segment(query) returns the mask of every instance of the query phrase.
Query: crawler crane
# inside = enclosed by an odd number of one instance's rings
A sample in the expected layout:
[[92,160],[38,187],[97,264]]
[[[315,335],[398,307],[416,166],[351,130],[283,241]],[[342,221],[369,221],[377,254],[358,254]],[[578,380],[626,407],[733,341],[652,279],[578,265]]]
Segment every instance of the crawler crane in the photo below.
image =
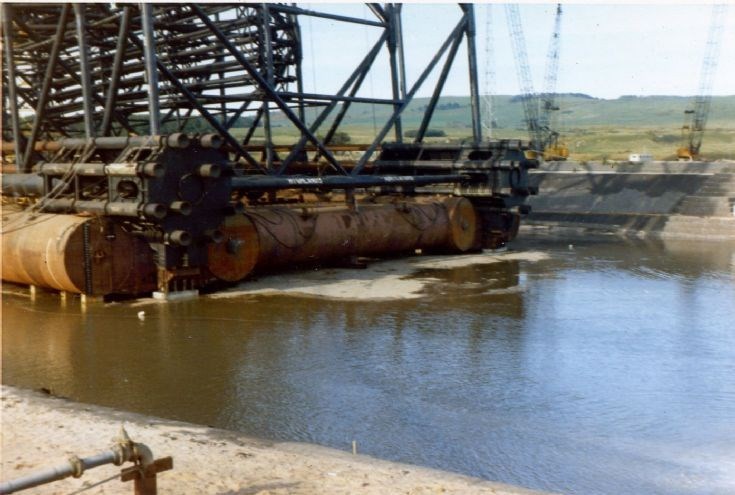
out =
[[560,34],[562,11],[561,4],[557,4],[554,27],[547,57],[545,76],[545,87],[540,99],[540,126],[546,135],[544,145],[544,160],[566,160],[570,154],[566,145],[559,142],[559,135],[554,112],[560,110],[555,101],[560,48]]
[[692,107],[685,111],[685,122],[682,128],[682,144],[677,150],[677,159],[690,161],[699,159],[704,132],[711,104],[711,91],[718,60],[719,51],[723,28],[723,23],[726,11],[726,5],[722,4],[713,5],[711,21],[701,72],[699,91],[697,96],[692,101]]
[[511,39],[515,57],[517,73],[524,107],[524,114],[533,148],[543,155],[545,160],[564,160],[569,156],[568,148],[558,142],[558,132],[554,130],[551,121],[552,112],[559,109],[555,102],[555,92],[558,70],[560,31],[562,9],[560,3],[557,7],[553,33],[547,59],[545,78],[545,91],[538,97],[534,94],[524,35],[518,5],[514,4],[505,5]]

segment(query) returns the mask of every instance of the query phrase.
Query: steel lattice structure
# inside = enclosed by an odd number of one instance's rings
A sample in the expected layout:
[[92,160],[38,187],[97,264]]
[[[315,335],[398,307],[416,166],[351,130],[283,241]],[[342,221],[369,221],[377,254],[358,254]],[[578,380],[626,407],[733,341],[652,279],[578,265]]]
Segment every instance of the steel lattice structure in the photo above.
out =
[[[32,152],[35,140],[63,137],[93,137],[184,131],[193,117],[205,119],[211,131],[221,134],[233,152],[254,168],[261,168],[267,173],[283,172],[302,150],[294,150],[274,172],[271,148],[262,168],[246,148],[257,125],[264,125],[267,143],[271,142],[270,110],[280,110],[303,135],[297,149],[309,142],[318,148],[334,170],[344,173],[336,159],[316,136],[317,129],[326,128],[324,141],[329,143],[353,101],[393,106],[394,112],[357,168],[358,172],[393,127],[397,142],[402,140],[400,115],[442,57],[446,58],[417,140],[421,141],[462,40],[466,38],[468,45],[474,138],[478,143],[481,137],[474,38],[474,14],[471,6],[461,6],[459,21],[413,86],[407,87],[402,47],[401,4],[368,4],[374,19],[364,19],[308,10],[285,4],[72,4],[32,5],[4,4],[3,9],[3,34],[6,47],[2,85],[6,96],[4,139],[25,145],[17,158],[19,167],[28,171],[33,163]],[[301,70],[301,36],[298,19],[303,16],[314,16],[357,25],[369,25],[383,30],[376,44],[366,53],[336,94],[304,94]],[[382,49],[387,49],[390,57],[392,99],[362,98],[356,95]],[[244,139],[236,139],[230,131],[245,112],[256,112]],[[314,123],[306,124],[304,108],[317,105],[322,110]],[[21,104],[35,111],[32,119],[20,118],[18,108]],[[326,130],[327,118],[333,122]]]
[[[475,50],[474,11],[472,5],[459,5],[457,22],[412,82],[406,76],[400,4],[368,4],[369,19],[275,4],[3,4],[3,166],[14,162],[15,174],[4,168],[2,188],[3,201],[19,203],[24,209],[3,227],[5,259],[15,258],[18,271],[3,271],[8,280],[93,295],[188,289],[206,286],[216,280],[234,282],[275,258],[297,260],[416,248],[444,246],[462,251],[502,245],[516,235],[527,195],[537,192],[528,183],[528,170],[539,164],[520,140],[482,141]],[[377,40],[362,53],[351,54],[356,64],[334,92],[304,91],[300,20],[307,16],[377,30]],[[466,44],[473,139],[463,144],[430,145],[422,143],[462,43]],[[391,110],[372,142],[354,148],[363,154],[355,161],[336,156],[331,142],[354,102],[383,105]],[[300,251],[284,253],[267,244],[273,233],[260,224],[270,217],[305,225],[297,231],[319,232],[312,242],[305,238]],[[435,70],[439,72],[413,142],[404,142],[401,115]],[[391,97],[364,97],[359,91],[386,50]],[[294,141],[286,147],[274,145],[275,117],[296,129]],[[314,212],[315,204],[336,208],[339,214]],[[46,249],[64,235],[66,250]],[[251,143],[252,136],[262,126],[263,144]],[[409,226],[393,239],[396,222]],[[415,220],[433,218],[431,226]],[[338,191],[334,202],[326,192]]]

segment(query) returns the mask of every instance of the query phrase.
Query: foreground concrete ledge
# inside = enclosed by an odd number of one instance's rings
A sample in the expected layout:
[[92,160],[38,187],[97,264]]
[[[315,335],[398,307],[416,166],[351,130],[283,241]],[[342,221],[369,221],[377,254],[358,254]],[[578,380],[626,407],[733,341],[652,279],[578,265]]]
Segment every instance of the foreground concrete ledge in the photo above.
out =
[[[123,424],[133,440],[148,445],[156,458],[173,455],[174,469],[159,475],[158,486],[161,494],[270,494],[418,494],[470,494],[529,495],[542,493],[461,475],[405,464],[395,463],[305,443],[272,442],[245,436],[235,432],[114,410],[109,408],[79,403],[28,390],[2,385],[0,399],[2,438],[2,480],[9,480],[61,464],[71,455],[92,455],[107,449]],[[68,493],[87,488],[84,493],[133,494],[133,485],[115,479],[93,487],[97,483],[115,475],[120,468],[104,466],[86,472],[79,480],[71,478],[22,492],[26,494]]]

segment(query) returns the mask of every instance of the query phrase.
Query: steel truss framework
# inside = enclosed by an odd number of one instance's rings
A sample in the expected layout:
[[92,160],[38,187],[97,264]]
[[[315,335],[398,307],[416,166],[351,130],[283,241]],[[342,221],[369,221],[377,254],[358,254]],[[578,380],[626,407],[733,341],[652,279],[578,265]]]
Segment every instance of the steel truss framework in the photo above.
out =
[[[459,20],[416,80],[409,86],[405,69],[400,4],[367,4],[373,18],[363,19],[304,9],[290,4],[10,4],[2,5],[4,46],[3,91],[8,103],[3,106],[4,140],[15,142],[17,169],[30,172],[38,142],[62,137],[91,138],[185,131],[192,119],[205,119],[210,131],[221,135],[231,151],[251,172],[277,176],[287,174],[292,163],[303,159],[305,146],[310,145],[329,163],[332,174],[359,175],[392,128],[397,142],[403,141],[401,114],[435,68],[444,62],[414,142],[422,142],[443,87],[463,39],[467,44],[474,144],[481,142],[473,5],[459,5]],[[381,29],[381,34],[335,94],[304,93],[300,21],[304,15]],[[353,102],[389,105],[394,110],[356,165],[348,172],[327,148]],[[388,50],[392,98],[368,98],[356,96],[380,52]],[[287,156],[279,160],[272,144],[271,111],[280,111],[301,134]],[[264,126],[265,142],[264,160],[257,159],[247,147],[258,125]],[[253,116],[244,138],[234,137],[232,130],[245,114]],[[305,108],[316,107],[320,110],[312,122],[306,123]],[[33,108],[32,117],[21,116],[20,107]]]
[[[472,5],[459,5],[457,22],[413,82],[406,77],[400,4],[368,4],[370,18],[357,18],[281,4],[3,4],[3,164],[13,155],[18,173],[2,174],[2,195],[28,205],[3,235],[30,228],[37,214],[83,214],[99,220],[105,239],[115,241],[117,229],[146,245],[138,254],[153,257],[134,287],[113,287],[108,290],[134,293],[153,280],[160,293],[210,283],[217,263],[244,256],[244,234],[234,227],[244,209],[299,203],[302,210],[315,203],[330,203],[328,191],[337,190],[341,209],[358,210],[357,189],[370,199],[388,195],[390,201],[422,195],[462,196],[477,217],[477,230],[466,225],[480,246],[496,248],[516,236],[521,216],[529,211],[524,198],[537,192],[528,182],[528,170],[539,164],[526,145],[517,140],[482,142],[475,51],[475,23]],[[359,59],[336,93],[305,92],[302,71],[302,37],[298,20],[308,16],[356,26],[371,26],[378,31],[377,41]],[[473,143],[424,146],[424,137],[462,43],[467,43]],[[338,160],[331,144],[353,102],[383,105],[393,110],[357,161]],[[413,143],[403,142],[401,115],[435,70],[436,80]],[[109,293],[94,284],[106,280],[97,267],[92,237],[82,231],[82,280],[74,287],[86,294]],[[391,98],[362,97],[359,90],[386,49],[391,88]],[[295,142],[284,148],[273,145],[275,114],[297,129]],[[251,144],[254,132],[262,125],[265,145]],[[44,241],[46,234],[42,229],[30,236]],[[309,107],[316,112],[312,121],[305,118]],[[216,245],[225,246],[226,253],[212,251]],[[395,143],[384,142],[392,130]]]

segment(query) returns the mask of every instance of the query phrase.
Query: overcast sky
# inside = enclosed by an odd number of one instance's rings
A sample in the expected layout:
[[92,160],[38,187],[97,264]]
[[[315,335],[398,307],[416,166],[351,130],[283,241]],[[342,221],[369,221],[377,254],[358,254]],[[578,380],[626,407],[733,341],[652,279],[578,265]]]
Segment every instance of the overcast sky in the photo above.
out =
[[[694,5],[673,3],[638,5],[634,4],[594,5],[587,3],[564,3],[561,33],[561,48],[557,92],[580,92],[603,98],[615,98],[621,95],[692,95],[698,91],[702,64],[710,23],[711,3]],[[381,29],[368,26],[347,26],[342,23],[315,18],[301,17],[304,51],[304,78],[307,91],[317,88],[319,92],[336,90],[377,39]],[[503,4],[475,4],[480,85],[481,93],[488,87],[496,94],[517,94],[519,89]],[[409,88],[462,15],[456,4],[436,3],[407,3],[403,11],[404,39]],[[541,90],[556,3],[524,3],[520,7],[530,65],[536,92]],[[718,67],[712,90],[715,95],[735,95],[735,5],[730,5],[726,12]],[[386,97],[391,95],[386,55],[382,54],[360,95]],[[463,44],[445,89],[444,95],[468,95],[467,60]],[[356,3],[310,3],[301,7],[374,19],[366,6]],[[495,68],[494,86],[486,83],[486,66],[488,62]],[[417,96],[430,96],[433,78],[427,81]],[[487,61],[487,40],[492,40],[494,57]],[[491,37],[488,37],[488,10],[492,11]]]

